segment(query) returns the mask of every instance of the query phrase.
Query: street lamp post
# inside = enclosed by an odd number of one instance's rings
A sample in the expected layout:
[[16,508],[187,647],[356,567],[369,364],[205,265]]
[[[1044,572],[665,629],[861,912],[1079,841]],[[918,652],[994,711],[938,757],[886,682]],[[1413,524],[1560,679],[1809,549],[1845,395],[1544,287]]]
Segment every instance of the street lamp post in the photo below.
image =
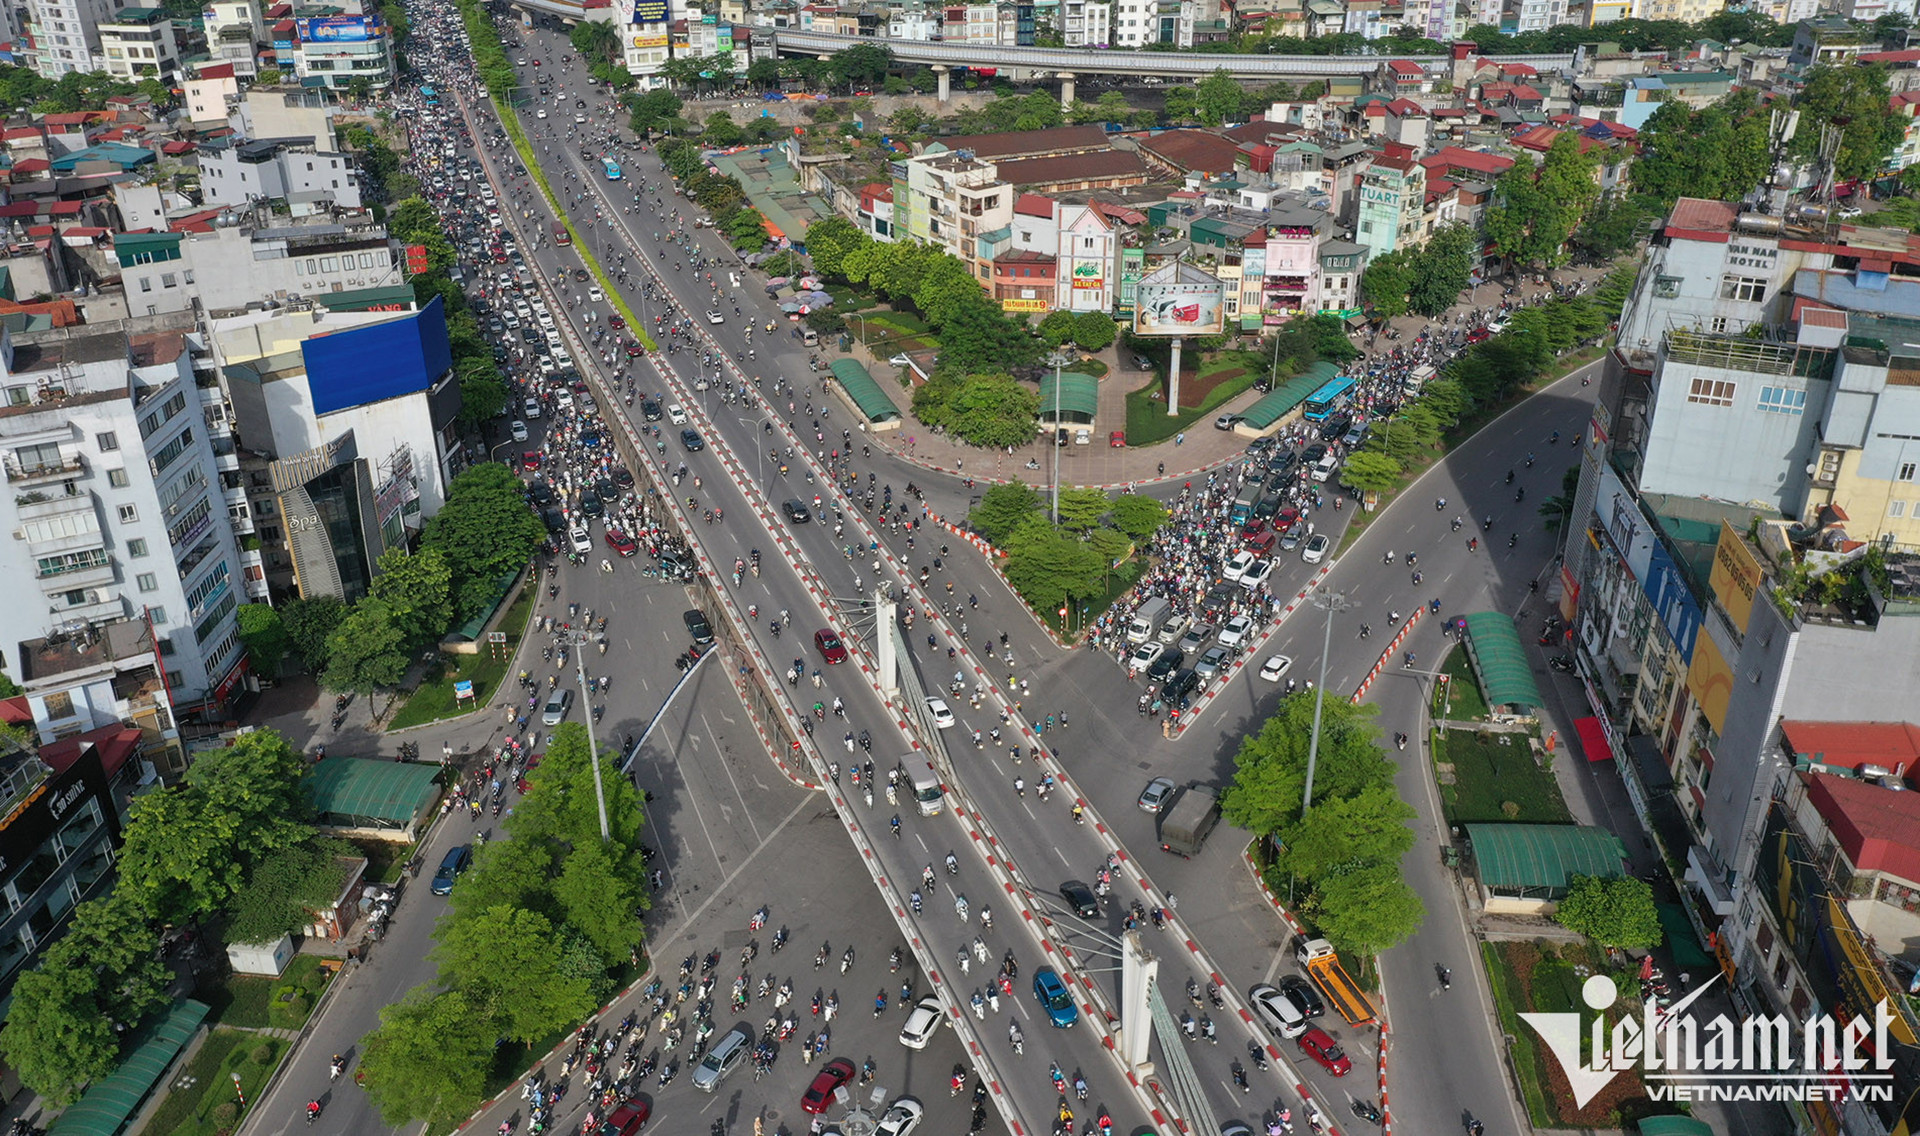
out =
[[1056,358],[1055,371],[1055,389],[1053,430],[1048,437],[1053,449],[1052,468],[1051,514],[1054,525],[1059,525],[1058,504],[1060,488],[1059,465],[1060,457],[1057,432],[1060,428],[1061,398],[1061,366]]
[[594,724],[592,720],[592,688],[588,685],[584,664],[584,653],[588,638],[584,632],[576,631],[567,637],[575,649],[577,676],[583,699],[582,712],[587,719],[586,725],[589,743],[590,762],[593,774],[600,831],[603,842],[610,840],[610,829],[605,798],[603,779],[597,755],[597,742],[594,735]]
[[1304,786],[1302,808],[1303,818],[1310,809],[1314,782],[1326,686],[1327,662],[1331,647],[1331,634],[1334,614],[1347,610],[1348,603],[1344,593],[1324,593],[1309,601],[1327,613],[1315,700],[1314,714]]

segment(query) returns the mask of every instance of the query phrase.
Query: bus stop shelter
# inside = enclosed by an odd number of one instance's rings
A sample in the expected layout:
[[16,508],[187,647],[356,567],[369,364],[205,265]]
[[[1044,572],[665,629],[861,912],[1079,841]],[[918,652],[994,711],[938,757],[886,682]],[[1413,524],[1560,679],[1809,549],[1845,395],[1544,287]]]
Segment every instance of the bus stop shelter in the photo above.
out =
[[1314,364],[1301,374],[1287,380],[1259,399],[1236,417],[1235,430],[1244,436],[1264,436],[1274,433],[1305,400],[1312,393],[1330,379],[1338,375],[1338,368],[1323,361]]
[[117,1136],[122,1133],[211,1012],[207,1004],[190,999],[180,999],[161,1015],[128,1049],[127,1054],[111,1074],[89,1086],[82,1098],[61,1114],[48,1130],[54,1136]]
[[1099,398],[1098,381],[1095,377],[1079,373],[1064,372],[1057,375],[1047,374],[1041,379],[1038,417],[1043,421],[1050,421],[1056,424],[1092,424],[1097,413]]

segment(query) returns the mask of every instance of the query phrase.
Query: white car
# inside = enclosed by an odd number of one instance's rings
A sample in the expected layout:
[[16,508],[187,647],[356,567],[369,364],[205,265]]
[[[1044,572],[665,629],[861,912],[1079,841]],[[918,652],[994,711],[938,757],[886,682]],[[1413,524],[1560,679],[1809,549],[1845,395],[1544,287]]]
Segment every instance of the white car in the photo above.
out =
[[1290,657],[1283,655],[1274,655],[1266,659],[1259,671],[1259,677],[1265,681],[1278,682],[1290,668],[1293,662]]
[[1330,544],[1329,538],[1324,534],[1316,534],[1306,542],[1302,550],[1302,558],[1306,563],[1315,564],[1322,562],[1326,555]]
[[547,109],[542,108],[537,111],[536,116],[539,119],[544,120],[549,117]]
[[890,357],[888,361],[890,365],[900,367],[907,367],[911,365],[911,359],[906,353],[898,353]]
[[1224,579],[1230,582],[1237,582],[1242,580],[1252,566],[1257,562],[1258,558],[1256,554],[1250,550],[1242,549],[1236,553],[1228,562],[1223,571]]
[[1295,1038],[1306,1032],[1308,1025],[1307,1021],[1284,995],[1271,985],[1261,984],[1249,990],[1248,995],[1257,1015],[1267,1027],[1282,1038]]
[[541,407],[539,401],[532,397],[527,397],[523,404],[523,411],[526,418],[530,420],[539,419],[541,415]]
[[555,397],[556,403],[561,410],[573,410],[574,401],[571,390],[565,387],[561,387]]
[[597,285],[589,288],[588,297],[591,302],[603,302],[605,298],[603,291]]
[[593,545],[590,534],[584,526],[576,526],[570,530],[569,537],[571,546],[574,552],[584,555],[592,551]]
[[917,1129],[924,1115],[924,1107],[916,1098],[902,1097],[891,1104],[881,1118],[874,1132],[876,1136],[908,1136]]
[[945,729],[952,727],[955,723],[955,716],[943,699],[929,696],[925,701],[933,722],[938,729]]
[[667,416],[670,423],[677,426],[684,426],[688,420],[686,413],[682,407],[676,404],[670,404],[667,408]]
[[1253,622],[1249,616],[1239,615],[1228,620],[1217,636],[1217,641],[1220,645],[1230,648],[1239,648],[1253,629]]
[[513,441],[524,442],[529,439],[529,433],[525,422],[516,419],[510,422],[510,430]]
[[930,995],[923,998],[916,1004],[899,1035],[901,1045],[913,1050],[924,1050],[941,1023],[942,1007],[937,997]]
[[717,310],[708,310],[706,313],[706,319],[709,324],[716,325],[720,325],[726,323],[723,314]]
[[1135,670],[1144,670],[1151,666],[1166,650],[1165,645],[1157,642],[1147,642],[1137,647],[1130,655],[1128,661],[1129,667]]
[[1259,560],[1249,568],[1239,581],[1242,586],[1251,591],[1256,589],[1266,582],[1272,573],[1274,565],[1272,560]]

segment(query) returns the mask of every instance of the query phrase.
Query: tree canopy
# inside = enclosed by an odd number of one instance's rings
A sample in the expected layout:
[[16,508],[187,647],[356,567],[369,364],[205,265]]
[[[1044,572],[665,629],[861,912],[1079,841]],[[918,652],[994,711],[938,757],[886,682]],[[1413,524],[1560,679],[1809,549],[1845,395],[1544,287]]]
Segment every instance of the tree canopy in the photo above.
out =
[[443,507],[426,525],[421,548],[438,550],[449,573],[455,619],[467,619],[483,611],[497,597],[501,581],[522,569],[547,536],[544,525],[528,506],[519,479],[503,464],[488,462],[470,467],[451,481]]
[[1630,876],[1606,880],[1588,876],[1574,876],[1567,895],[1558,905],[1554,918],[1563,925],[1606,946],[1627,949],[1647,949],[1658,945],[1664,937],[1651,886],[1644,881]]

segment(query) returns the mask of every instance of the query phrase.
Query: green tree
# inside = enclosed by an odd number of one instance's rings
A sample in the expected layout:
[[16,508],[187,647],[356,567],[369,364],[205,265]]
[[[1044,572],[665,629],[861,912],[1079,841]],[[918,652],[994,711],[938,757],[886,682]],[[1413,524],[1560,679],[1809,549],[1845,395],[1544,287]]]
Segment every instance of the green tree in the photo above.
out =
[[292,647],[309,673],[317,675],[325,669],[328,660],[327,643],[332,633],[345,618],[346,604],[336,596],[321,595],[309,598],[289,600],[280,610],[282,622]]
[[1007,539],[1004,550],[1008,553],[1004,571],[1009,582],[1035,610],[1046,612],[1055,611],[1072,595],[1090,595],[1099,589],[1102,574],[1106,567],[1089,543],[1065,535],[1039,515],[1020,525]]
[[625,103],[630,108],[629,128],[636,133],[644,136],[653,132],[668,130],[668,122],[677,122],[683,105],[682,100],[666,88],[660,87],[629,96]]
[[1333,797],[1320,802],[1304,817],[1287,824],[1280,832],[1277,867],[1309,879],[1320,879],[1356,862],[1396,863],[1413,846],[1414,834],[1410,825],[1417,815],[1412,807],[1401,801],[1391,783],[1370,784],[1349,796]]
[[438,640],[452,624],[451,575],[442,552],[437,548],[428,547],[410,556],[404,548],[389,549],[378,561],[378,572],[370,586],[370,594],[387,605],[409,648],[416,648]]
[[256,672],[269,678],[277,676],[281,664],[291,649],[291,642],[279,613],[267,604],[241,604],[237,612],[238,627],[242,642],[246,647],[250,663]]
[[485,1079],[494,1051],[495,1037],[486,1008],[458,989],[432,993],[423,986],[412,991],[400,1002],[380,1009],[381,1025],[365,1038],[365,1049],[358,1066],[365,1087],[386,1124],[397,1128],[421,1120],[437,1131],[458,1127],[485,1092]]
[[[561,851],[600,841],[596,792],[586,726],[566,722],[553,733],[541,764],[528,773],[529,791],[517,808],[511,829],[516,839],[548,841]],[[638,848],[643,819],[638,794],[631,779],[621,775],[617,767],[619,752],[602,746],[599,752],[602,789],[606,800],[610,839],[619,848]]]
[[[940,365],[966,374],[1014,371],[1032,366],[1040,356],[1041,346],[1022,325],[1009,319],[980,293],[976,287],[971,302],[963,303],[941,328],[942,351]],[[1017,444],[1018,440],[1010,438],[1006,444]]]
[[1144,542],[1165,525],[1171,516],[1165,505],[1153,498],[1139,494],[1117,493],[1112,499],[1110,508],[1112,521],[1116,529],[1136,542]]
[[227,941],[238,943],[269,943],[294,932],[311,921],[309,910],[318,910],[337,897],[345,879],[338,857],[351,851],[352,846],[333,841],[311,840],[299,845],[277,851],[256,863],[246,882],[226,908],[224,934]]
[[862,43],[844,49],[834,54],[825,61],[836,83],[847,86],[850,90],[858,87],[878,85],[892,67],[892,54],[889,48],[877,43]]
[[467,619],[482,612],[497,599],[502,583],[521,570],[546,537],[545,526],[527,505],[520,482],[504,464],[489,462],[470,467],[451,481],[443,508],[427,523],[421,547],[439,549],[451,575],[455,619]]
[[1077,487],[1062,487],[1058,493],[1057,524],[1064,530],[1084,536],[1099,527],[1103,518],[1111,509],[1112,503],[1105,493],[1097,489]]
[[1589,209],[1571,239],[1575,246],[1596,260],[1610,260],[1632,248],[1638,241],[1640,224],[1648,215],[1636,198],[1616,193],[1603,198]]
[[1040,495],[1030,486],[1021,482],[1009,482],[989,486],[968,515],[969,524],[991,544],[1001,545],[1014,530],[1037,513],[1041,506]]
[[746,81],[751,85],[764,88],[771,88],[779,85],[781,78],[781,67],[778,58],[760,57],[751,62],[745,74]]
[[530,1044],[570,1025],[595,1009],[585,979],[561,974],[558,964],[557,936],[551,922],[535,912],[496,907],[467,918],[443,922],[437,931],[438,945],[432,953],[443,983],[466,994],[501,1037]]
[[1432,317],[1442,314],[1457,301],[1470,282],[1472,269],[1479,259],[1481,241],[1478,233],[1470,226],[1455,223],[1437,228],[1417,254],[1414,282],[1408,297],[1409,306],[1416,313]]
[[1246,92],[1239,82],[1225,69],[1219,69],[1197,83],[1194,90],[1194,111],[1203,124],[1216,127],[1228,122],[1238,120],[1242,115]]
[[1895,114],[1891,106],[1887,67],[1883,64],[1852,62],[1842,65],[1821,65],[1813,68],[1795,103],[1803,118],[1788,150],[1797,157],[1810,158],[1818,151],[1828,126],[1839,131],[1839,144],[1833,159],[1833,170],[1838,178],[1861,179],[1875,177],[1887,157],[1904,141],[1904,118]]
[[637,854],[615,858],[608,846],[591,841],[573,848],[554,887],[554,895],[565,916],[566,924],[586,936],[600,956],[602,969],[625,962],[644,940],[644,929],[639,914],[649,904],[641,883],[646,871]]
[[568,36],[571,47],[583,57],[602,62],[618,62],[621,57],[621,46],[620,33],[611,22],[583,21],[571,28]]
[[1375,319],[1385,320],[1405,314],[1408,310],[1408,297],[1416,281],[1412,255],[1406,250],[1397,249],[1368,262],[1361,280],[1361,296],[1371,308]]
[[975,445],[995,448],[1026,443],[1033,438],[1038,410],[1038,394],[1005,375],[974,375],[947,401],[943,424],[956,436]]
[[[537,911],[552,916],[559,914],[547,893],[555,872],[555,850],[548,842],[532,839],[489,841],[476,849],[472,868],[462,877],[449,902],[456,917],[466,918],[499,906]],[[518,812],[506,827],[511,829],[518,825]]]
[[396,686],[404,675],[408,663],[407,634],[400,615],[389,602],[370,596],[352,607],[328,643],[329,665],[321,677],[323,687],[332,691],[371,694],[376,688]]
[[1651,887],[1645,881],[1629,876],[1607,880],[1577,874],[1570,881],[1568,893],[1560,902],[1555,913],[1557,922],[1606,946],[1624,949],[1647,949],[1658,945],[1664,937]]
[[1048,314],[1036,328],[1036,333],[1041,341],[1049,347],[1056,348],[1062,344],[1073,339],[1077,328],[1077,322],[1073,313],[1063,309],[1056,309]]
[[847,253],[857,247],[871,243],[870,238],[849,220],[836,215],[816,221],[808,227],[806,234],[807,251],[816,271],[830,278],[843,278],[843,262]]
[[[1222,814],[1230,823],[1262,836],[1282,831],[1301,814],[1306,762],[1312,732],[1315,694],[1303,692],[1284,699],[1258,733],[1244,738],[1237,756],[1234,782],[1222,793]],[[1349,797],[1372,785],[1391,784],[1394,769],[1382,751],[1372,705],[1354,705],[1341,698],[1327,698],[1324,703],[1315,779],[1316,801]]]
[[1387,493],[1396,486],[1403,470],[1402,464],[1387,454],[1370,448],[1364,448],[1350,455],[1341,472],[1340,479],[1343,484],[1363,493]]
[[1073,340],[1082,349],[1091,352],[1101,351],[1114,342],[1118,329],[1113,319],[1103,311],[1088,311],[1075,316]]
[[726,111],[716,111],[706,117],[702,134],[703,144],[723,148],[738,145],[744,139],[744,132]]
[[1422,900],[1405,882],[1397,863],[1371,862],[1347,868],[1318,882],[1308,905],[1316,924],[1335,949],[1363,955],[1377,954],[1407,941],[1418,929],[1426,914]]

